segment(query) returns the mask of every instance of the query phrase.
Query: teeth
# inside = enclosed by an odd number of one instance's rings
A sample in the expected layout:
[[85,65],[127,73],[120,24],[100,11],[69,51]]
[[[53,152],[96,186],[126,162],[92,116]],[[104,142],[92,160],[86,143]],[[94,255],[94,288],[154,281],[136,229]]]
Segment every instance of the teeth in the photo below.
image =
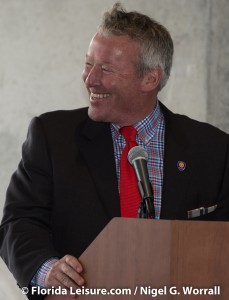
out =
[[107,93],[105,94],[97,94],[91,93],[91,97],[94,98],[100,98],[100,99],[109,97],[111,95]]

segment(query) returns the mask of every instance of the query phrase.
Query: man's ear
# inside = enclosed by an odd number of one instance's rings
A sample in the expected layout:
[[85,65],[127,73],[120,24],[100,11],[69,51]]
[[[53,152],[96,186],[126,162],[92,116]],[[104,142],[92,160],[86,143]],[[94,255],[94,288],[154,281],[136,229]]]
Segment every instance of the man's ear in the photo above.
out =
[[144,75],[142,83],[142,91],[145,92],[149,92],[154,90],[159,89],[159,85],[162,77],[162,69],[160,68],[156,68],[150,71],[149,71]]

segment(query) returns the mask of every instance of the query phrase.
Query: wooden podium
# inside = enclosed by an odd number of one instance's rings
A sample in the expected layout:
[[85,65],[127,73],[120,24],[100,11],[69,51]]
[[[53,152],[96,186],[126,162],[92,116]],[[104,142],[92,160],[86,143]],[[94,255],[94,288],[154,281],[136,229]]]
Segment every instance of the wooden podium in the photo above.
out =
[[[76,299],[84,300],[131,299],[135,300],[150,299],[195,300],[216,299],[229,300],[229,267],[228,263],[229,251],[229,223],[223,222],[179,221],[155,220],[136,219],[114,218],[104,229],[80,257],[85,270],[84,277],[86,281],[85,290],[90,288],[93,294],[96,288],[104,288],[111,294],[103,295],[99,294],[93,295],[79,295]],[[54,296],[48,295],[45,300],[65,300],[73,298],[65,296]],[[110,295],[116,291],[117,295]]]

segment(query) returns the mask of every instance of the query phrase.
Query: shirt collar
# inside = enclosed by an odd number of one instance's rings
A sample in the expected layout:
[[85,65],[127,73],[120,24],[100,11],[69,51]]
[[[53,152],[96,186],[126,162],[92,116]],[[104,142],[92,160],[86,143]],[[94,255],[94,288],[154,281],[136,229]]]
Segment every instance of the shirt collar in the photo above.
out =
[[[132,125],[137,131],[137,135],[143,142],[147,144],[153,137],[155,135],[157,127],[163,116],[160,107],[158,99],[155,106],[153,110],[147,117],[140,121]],[[120,128],[121,127],[114,123],[111,123],[111,130],[113,139],[117,139],[120,135],[119,130]]]

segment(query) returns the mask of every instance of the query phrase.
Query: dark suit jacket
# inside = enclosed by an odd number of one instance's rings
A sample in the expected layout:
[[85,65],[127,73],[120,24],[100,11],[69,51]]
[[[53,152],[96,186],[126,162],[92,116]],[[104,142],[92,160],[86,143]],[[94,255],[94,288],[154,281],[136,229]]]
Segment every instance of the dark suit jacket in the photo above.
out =
[[[69,111],[58,111],[45,114],[33,119],[30,125],[27,138],[23,146],[23,155],[17,171],[13,175],[8,189],[3,219],[0,232],[1,254],[20,286],[28,286],[31,279],[41,264],[50,257],[56,256],[60,257],[68,253],[78,257],[112,218],[120,215],[119,196],[113,149],[113,144],[109,124],[94,122],[87,117],[87,108]],[[229,220],[229,162],[228,135],[209,125],[192,120],[184,116],[174,114],[160,104],[164,115],[166,132],[165,139],[164,175],[161,216],[162,219],[187,219],[187,211],[201,207],[208,207],[217,204],[217,210],[196,219],[211,220]],[[178,161],[184,161],[187,168],[180,172],[177,166]]]

